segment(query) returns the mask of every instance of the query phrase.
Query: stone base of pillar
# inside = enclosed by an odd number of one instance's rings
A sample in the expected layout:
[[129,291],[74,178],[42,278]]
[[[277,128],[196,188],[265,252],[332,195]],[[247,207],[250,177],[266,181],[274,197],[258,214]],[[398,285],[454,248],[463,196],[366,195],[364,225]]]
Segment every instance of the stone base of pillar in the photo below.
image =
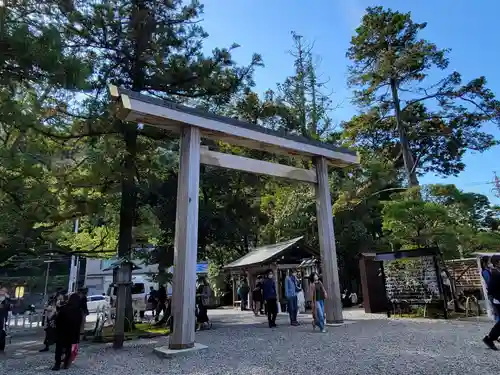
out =
[[344,325],[346,323],[343,321],[337,321],[333,322],[326,322],[325,324],[326,326],[335,327]]
[[193,347],[184,349],[170,349],[168,345],[166,346],[158,347],[153,349],[154,353],[161,357],[168,358],[176,357],[184,355],[188,355],[195,352],[202,350],[208,349],[208,347],[204,345],[197,343],[195,343]]
[[344,326],[346,325],[355,323],[357,321],[343,321],[338,323],[334,322],[327,322],[326,321],[325,326],[332,327],[337,327]]

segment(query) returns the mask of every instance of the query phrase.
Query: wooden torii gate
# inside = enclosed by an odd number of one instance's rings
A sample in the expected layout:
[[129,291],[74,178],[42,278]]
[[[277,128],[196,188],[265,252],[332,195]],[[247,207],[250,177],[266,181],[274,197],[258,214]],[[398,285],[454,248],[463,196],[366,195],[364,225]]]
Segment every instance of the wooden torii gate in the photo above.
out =
[[[342,323],[343,321],[329,182],[328,177],[328,165],[343,167],[360,163],[355,152],[301,137],[282,133],[256,125],[216,115],[120,88],[111,85],[109,89],[116,106],[116,115],[119,119],[162,128],[180,135],[180,160],[178,180],[176,221],[175,230],[173,290],[172,301],[173,331],[170,336],[169,348],[173,350],[188,349],[195,346],[195,302],[196,266],[197,260],[200,163],[208,165],[267,175],[314,184],[316,192],[317,215],[323,280],[328,296],[325,307],[326,319],[328,323]],[[238,156],[211,151],[201,146],[201,138],[205,138],[272,153],[299,157],[313,160],[315,169],[305,169]]]

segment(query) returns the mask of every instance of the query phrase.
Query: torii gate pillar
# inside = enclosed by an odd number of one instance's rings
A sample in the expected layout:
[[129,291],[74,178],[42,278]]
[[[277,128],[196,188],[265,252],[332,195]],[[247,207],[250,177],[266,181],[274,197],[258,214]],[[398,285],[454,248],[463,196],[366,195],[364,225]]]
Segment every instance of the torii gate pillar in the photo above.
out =
[[333,222],[331,198],[328,176],[328,167],[327,160],[323,157],[318,157],[314,159],[317,174],[316,195],[317,216],[321,259],[321,266],[323,281],[328,296],[325,302],[325,308],[326,322],[332,324],[343,323],[342,305],[341,300],[337,259]]
[[176,350],[193,348],[195,344],[195,309],[197,253],[198,239],[199,193],[200,169],[200,131],[198,127],[190,126],[182,126],[180,140],[180,155],[178,180],[176,214],[174,256],[174,266],[172,292],[172,308],[173,330],[169,338],[169,349]]

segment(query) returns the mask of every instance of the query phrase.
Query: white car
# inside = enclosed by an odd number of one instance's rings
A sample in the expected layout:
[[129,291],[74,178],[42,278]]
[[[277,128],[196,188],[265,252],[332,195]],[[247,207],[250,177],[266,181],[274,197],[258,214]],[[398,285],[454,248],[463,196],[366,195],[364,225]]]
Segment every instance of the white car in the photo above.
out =
[[110,307],[110,299],[108,296],[102,295],[89,295],[91,296],[87,296],[87,306],[89,313],[94,313],[98,311],[99,310],[105,309],[109,309]]

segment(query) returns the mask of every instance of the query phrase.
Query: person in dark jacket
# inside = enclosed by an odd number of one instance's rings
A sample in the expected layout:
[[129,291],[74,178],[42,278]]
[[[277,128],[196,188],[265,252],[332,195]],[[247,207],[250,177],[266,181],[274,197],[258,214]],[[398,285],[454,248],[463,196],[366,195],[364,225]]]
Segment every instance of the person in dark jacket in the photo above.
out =
[[162,311],[164,316],[167,316],[167,304],[166,306],[167,300],[167,291],[164,285],[161,285],[158,290],[158,301],[155,320],[157,323],[159,319],[159,315]]
[[45,352],[49,351],[51,344],[52,346],[55,342],[56,328],[55,328],[57,313],[64,300],[64,296],[61,294],[55,293],[48,301],[44,311],[45,322],[44,320],[45,329],[44,348],[39,351],[41,352]]
[[[497,316],[500,312],[500,255],[493,255],[491,258],[491,262],[492,268],[491,268],[487,287],[488,295],[492,297],[493,307]],[[494,342],[498,340],[500,336],[500,321],[497,320],[495,324],[488,335],[483,338],[483,342],[492,350],[498,350]]]
[[150,305],[153,317],[155,317],[155,313],[157,308],[158,302],[158,292],[155,290],[153,286],[152,287],[151,285],[150,290],[147,300],[148,304]]
[[245,311],[247,309],[248,297],[250,290],[249,286],[246,280],[247,279],[243,279],[241,285],[239,289],[239,295],[241,303],[241,311]]
[[259,311],[262,315],[262,302],[263,298],[262,293],[262,278],[260,275],[257,277],[257,281],[255,287],[252,292],[252,294],[253,306],[252,306],[255,316],[259,316]]
[[7,322],[8,316],[8,312],[10,311],[11,305],[7,291],[5,288],[1,288],[0,291],[0,352],[3,352],[5,350],[6,340],[7,332],[6,334],[5,326]]
[[55,371],[59,370],[63,361],[64,361],[64,368],[68,368],[70,364],[72,345],[79,343],[80,333],[80,329],[83,316],[81,308],[81,297],[77,294],[72,294],[69,298],[68,302],[60,307],[59,311],[56,318],[56,336],[55,363],[53,369]]
[[278,311],[277,304],[277,293],[276,284],[274,280],[274,275],[272,270],[269,270],[267,274],[267,279],[262,283],[263,299],[265,300],[268,320],[269,326],[271,328],[276,327],[276,323],[275,323]]
[[86,335],[85,328],[86,318],[89,314],[87,303],[87,299],[88,289],[86,288],[81,288],[79,291],[78,295],[80,299],[79,304],[81,312],[82,317],[81,322],[80,333],[82,337],[82,340],[86,340]]

